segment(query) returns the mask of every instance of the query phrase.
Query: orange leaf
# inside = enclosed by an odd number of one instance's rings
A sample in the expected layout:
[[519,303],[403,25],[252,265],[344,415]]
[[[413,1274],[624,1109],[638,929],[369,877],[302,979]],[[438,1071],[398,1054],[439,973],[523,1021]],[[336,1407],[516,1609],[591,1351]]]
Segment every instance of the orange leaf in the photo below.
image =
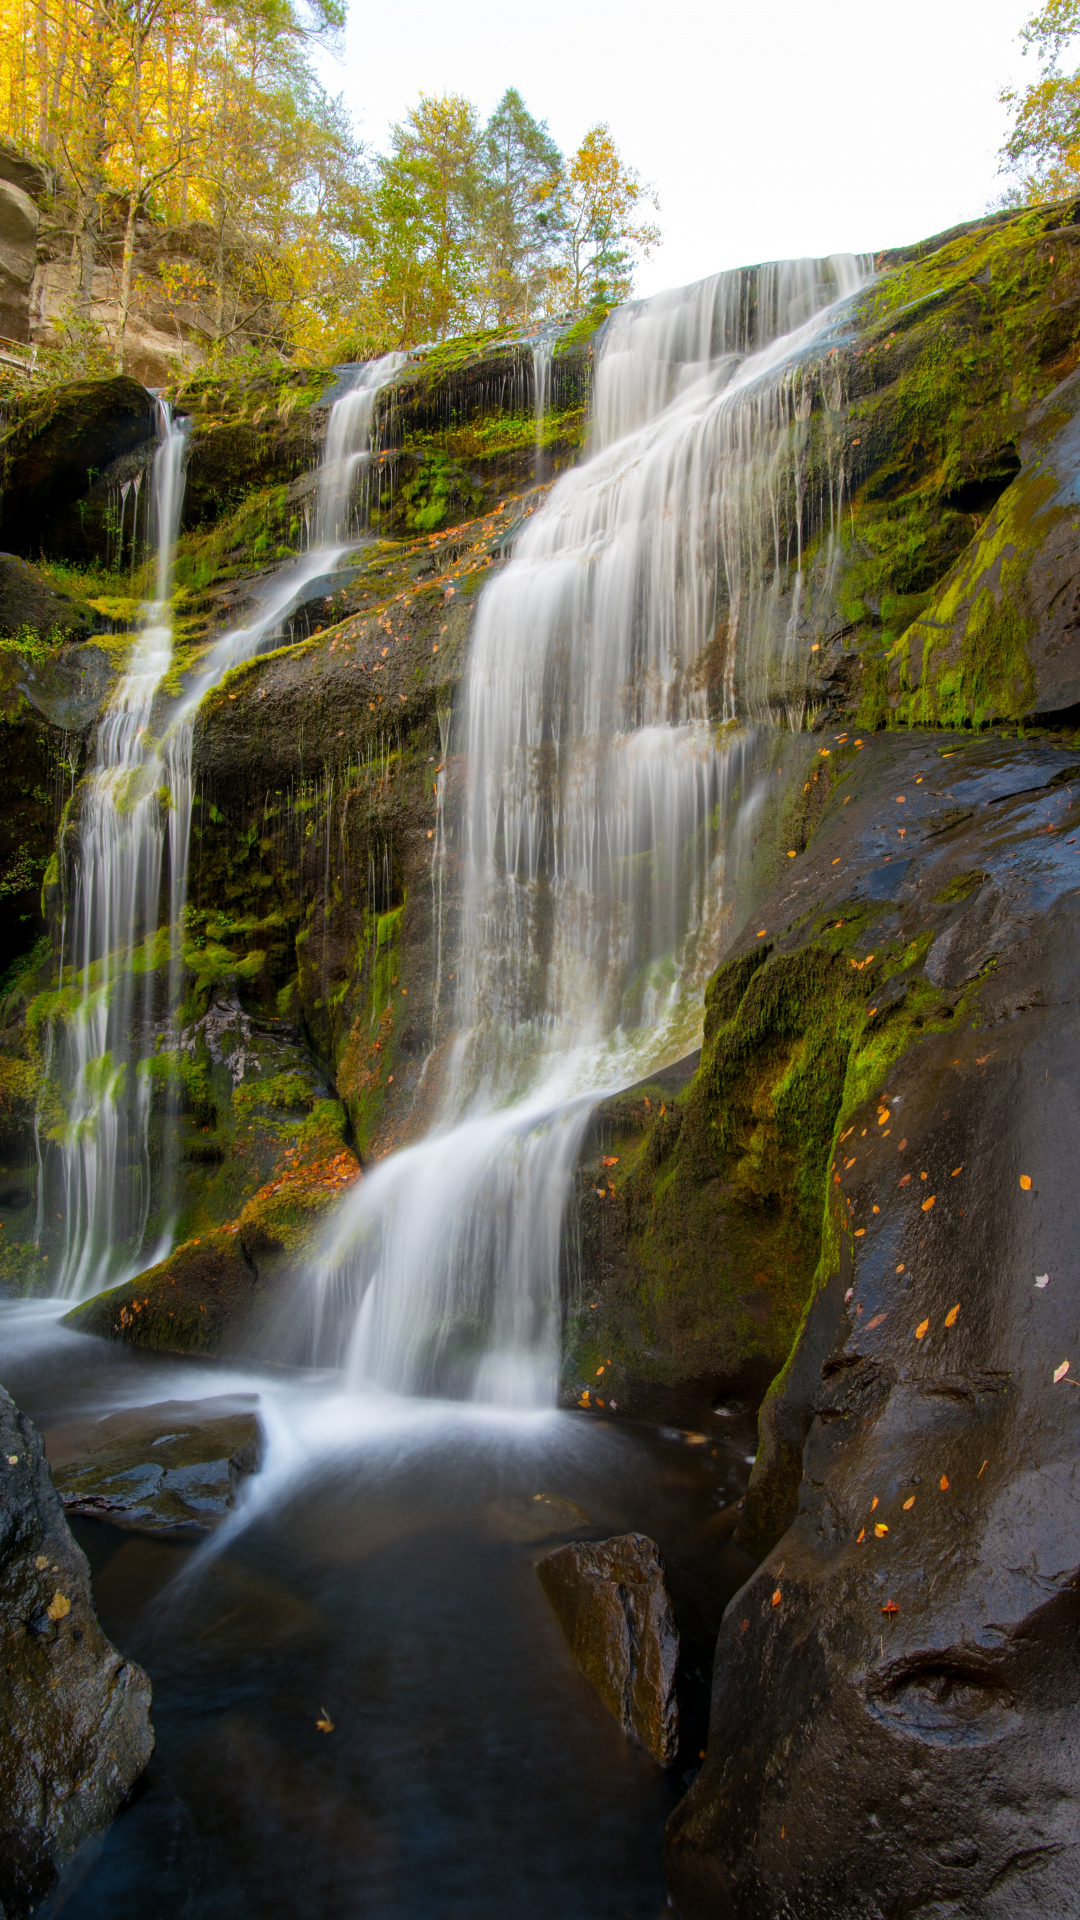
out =
[[945,1491],[949,1490],[949,1482],[947,1476],[943,1474],[939,1482],[940,1490]]
[[1032,1180],[1030,1176],[1025,1174],[1020,1176],[1020,1182],[1021,1188],[1025,1191],[1031,1190]]
[[334,1729],[334,1724],[325,1707],[322,1707],[322,1717],[316,1720],[317,1729],[326,1733],[331,1733]]
[[863,1528],[857,1537],[857,1544],[862,1542],[865,1537],[865,1528]]
[[927,1333],[929,1326],[929,1319],[927,1318],[917,1326],[915,1334],[916,1339],[921,1341]]
[[871,1512],[875,1510],[879,1502],[878,1496],[874,1496],[871,1503]]
[[883,1538],[888,1532],[888,1527],[886,1523],[875,1523],[874,1529],[875,1535],[879,1538]]
[[891,1599],[882,1606],[880,1610],[882,1614],[890,1617],[898,1614],[899,1610],[898,1605]]
[[907,1511],[911,1509],[915,1503],[915,1496],[913,1495],[903,1503],[903,1510]]
[[930,1195],[922,1204],[921,1211],[928,1211],[933,1208],[936,1199],[936,1195]]
[[773,1593],[772,1598],[772,1605],[775,1609],[781,1602],[781,1591],[778,1587]]
[[956,1322],[960,1309],[959,1302],[949,1312],[946,1316],[944,1323],[947,1328],[951,1328]]

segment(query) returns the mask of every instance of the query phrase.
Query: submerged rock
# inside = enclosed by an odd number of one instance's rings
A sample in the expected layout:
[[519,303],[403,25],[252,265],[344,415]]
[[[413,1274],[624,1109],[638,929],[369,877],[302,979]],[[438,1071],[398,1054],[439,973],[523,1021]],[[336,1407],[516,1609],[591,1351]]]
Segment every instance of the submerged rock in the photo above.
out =
[[523,1495],[493,1503],[488,1512],[491,1528],[499,1537],[521,1544],[534,1544],[557,1535],[575,1532],[592,1525],[591,1517],[581,1506],[566,1497],[544,1493]]
[[[807,1035],[826,1017],[844,1043],[844,1082],[822,1186],[826,1217],[815,1289],[796,1348],[761,1409],[761,1440],[738,1539],[765,1562],[728,1607],[717,1644],[709,1751],[700,1776],[668,1826],[669,1881],[684,1920],[929,1912],[979,1916],[1074,1912],[1080,1878],[1075,1776],[1080,1745],[1080,1535],[1075,1498],[1080,1402],[1075,1390],[1080,1052],[1080,769],[1074,751],[1048,739],[882,736],[846,756],[827,734],[838,789],[800,871],[739,941],[729,967],[759,947],[757,1008],[775,969],[818,954],[817,997],[802,1013]],[[749,1045],[751,1006],[734,1015]]]
[[40,1436],[0,1388],[0,1774],[0,1917],[11,1920],[30,1911],[47,1893],[62,1866],[82,1841],[107,1827],[148,1762],[154,1743],[149,1717],[151,1690],[146,1674],[109,1645],[94,1615],[87,1562],[72,1538],[48,1470]]
[[262,1465],[264,1438],[254,1395],[235,1395],[188,1403],[176,1401],[118,1412],[98,1420],[67,1425],[44,1433],[46,1452],[65,1510],[105,1520],[117,1526],[149,1534],[205,1534],[221,1523],[233,1505],[239,1484]]
[[634,1736],[664,1768],[673,1764],[678,1744],[678,1711],[675,1689],[679,1639],[666,1586],[663,1564],[655,1543],[642,1534],[632,1533],[597,1543],[570,1544],[551,1553],[539,1562],[536,1571],[573,1655],[587,1680],[626,1733]]

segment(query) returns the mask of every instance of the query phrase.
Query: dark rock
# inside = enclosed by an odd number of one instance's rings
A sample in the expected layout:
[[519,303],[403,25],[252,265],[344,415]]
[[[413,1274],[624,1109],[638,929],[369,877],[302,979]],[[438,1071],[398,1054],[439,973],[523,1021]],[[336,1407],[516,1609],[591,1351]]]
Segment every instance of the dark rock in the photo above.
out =
[[562,1496],[540,1493],[530,1496],[524,1495],[493,1503],[487,1511],[492,1531],[502,1538],[521,1544],[534,1544],[557,1535],[579,1531],[592,1525],[591,1516],[576,1503]]
[[117,1526],[149,1534],[206,1534],[224,1521],[242,1481],[261,1466],[264,1434],[254,1408],[257,1395],[232,1395],[192,1403],[172,1402],[118,1412],[98,1420],[45,1431],[47,1457],[65,1510],[105,1520]]
[[[1080,1534],[1073,1493],[1080,1442],[1080,1394],[1054,1373],[1076,1356],[1080,1039],[1080,774],[1070,750],[1047,740],[877,738],[847,771],[801,873],[759,915],[781,955],[855,928],[867,1009],[837,1117],[818,1281],[796,1349],[762,1407],[760,1447],[737,1539],[767,1559],[727,1609],[717,1645],[709,1752],[700,1776],[668,1826],[669,1882],[684,1917],[928,1913],[981,1916],[1073,1912],[1080,1882],[1074,1784],[1080,1749]],[[941,832],[942,800],[955,802],[956,825]]]
[[103,1636],[93,1611],[87,1562],[72,1538],[48,1470],[40,1436],[0,1388],[0,1616],[4,1640],[0,1657],[0,1917],[12,1920],[29,1912],[46,1894],[64,1864],[83,1840],[102,1831],[111,1821],[149,1760],[154,1741],[149,1719],[150,1683],[140,1668],[122,1658]]
[[0,503],[0,537],[8,548],[20,554],[46,553],[71,559],[97,558],[98,529],[95,516],[80,515],[77,507],[112,461],[149,441],[153,433],[153,403],[146,389],[130,377],[119,375],[105,379],[71,382],[28,406],[0,441],[4,489]]
[[573,1655],[587,1680],[626,1733],[635,1737],[664,1768],[674,1762],[678,1741],[678,1712],[675,1687],[679,1640],[665,1581],[663,1564],[655,1543],[642,1534],[632,1533],[595,1544],[570,1544],[551,1553],[538,1563],[536,1571]]
[[13,554],[0,553],[0,633],[14,637],[27,628],[40,635],[55,635],[66,640],[84,640],[103,623],[93,607],[53,588],[30,563]]
[[85,732],[97,721],[119,675],[119,661],[105,646],[85,642],[77,645],[65,645],[45,655],[37,654],[22,659],[18,682],[19,689],[51,725],[66,732]]
[[20,186],[0,177],[0,332],[8,341],[28,342],[30,332],[29,317],[31,285],[36,261],[38,210],[33,200]]

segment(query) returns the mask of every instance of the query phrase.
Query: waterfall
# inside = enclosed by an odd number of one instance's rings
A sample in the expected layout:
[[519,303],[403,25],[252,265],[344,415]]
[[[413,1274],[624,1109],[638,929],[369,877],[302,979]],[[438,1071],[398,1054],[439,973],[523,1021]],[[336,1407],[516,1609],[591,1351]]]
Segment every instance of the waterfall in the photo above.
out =
[[816,395],[835,413],[828,335],[870,264],[845,256],[735,272],[616,311],[606,326],[596,371],[591,459],[559,480],[520,536],[511,562],[482,593],[467,668],[464,732],[467,751],[466,857],[453,1045],[433,1137],[376,1165],[346,1204],[314,1283],[321,1358],[338,1346],[353,1382],[406,1392],[448,1392],[514,1404],[550,1404],[557,1384],[561,1221],[577,1154],[595,1099],[690,1051],[699,1041],[703,985],[719,958],[724,925],[728,829],[750,785],[757,747],[752,721],[800,725],[808,650],[803,589],[783,603],[784,562],[800,582],[805,541],[834,541],[845,483],[838,435],[819,474],[806,472],[807,418]]
[[[176,1169],[175,1151],[152,1170],[149,1139],[153,1078],[150,1061],[181,1000],[183,984],[182,923],[186,898],[192,804],[191,759],[193,717],[200,701],[225,672],[275,639],[314,581],[332,573],[366,526],[367,500],[361,469],[370,458],[377,396],[402,362],[402,355],[344,370],[345,391],[331,409],[318,480],[314,546],[276,573],[253,618],[212,643],[160,736],[150,730],[151,709],[172,659],[172,570],[182,504],[186,427],[159,401],[159,444],[153,467],[151,511],[157,547],[155,601],[148,607],[129,670],[119,685],[99,733],[97,763],[83,796],[70,906],[63,928],[54,1028],[60,1027],[59,1068],[69,1094],[65,1122],[41,1145],[38,1232],[44,1231],[46,1192],[62,1219],[59,1291],[81,1298],[144,1268],[152,1197],[165,1226],[157,1258],[167,1247]],[[168,849],[168,921],[159,925],[165,845]],[[165,968],[167,1005],[154,979]],[[52,1180],[54,1150],[60,1154],[59,1180]]]
[[[171,594],[173,564],[184,490],[185,430],[162,400],[157,401],[157,445],[151,477],[151,535],[156,544],[154,599],[146,607],[130,661],[99,727],[95,767],[85,786],[61,936],[56,1013],[64,1025],[60,1046],[64,1083],[71,1089],[65,1120],[40,1149],[46,1164],[58,1152],[61,1225],[60,1291],[77,1295],[95,1291],[131,1267],[143,1243],[150,1203],[149,1126],[151,1083],[135,1064],[150,1049],[146,1039],[153,1020],[152,988],[160,893],[164,770],[159,742],[151,730],[151,708],[172,658]],[[45,1179],[40,1179],[38,1231],[41,1236]]]

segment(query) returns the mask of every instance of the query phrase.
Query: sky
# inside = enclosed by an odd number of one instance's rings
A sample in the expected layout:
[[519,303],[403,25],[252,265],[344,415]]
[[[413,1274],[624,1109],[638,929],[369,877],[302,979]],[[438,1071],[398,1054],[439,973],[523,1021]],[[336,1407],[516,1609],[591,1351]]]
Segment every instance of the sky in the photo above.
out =
[[395,0],[386,8],[352,0],[342,59],[324,65],[327,86],[344,94],[362,138],[372,151],[386,146],[388,130],[424,92],[464,92],[486,117],[510,84],[568,153],[596,121],[607,121],[623,156],[658,192],[663,243],[639,271],[636,290],[643,295],[760,259],[874,250],[919,240],[982,213],[1001,189],[996,157],[1009,121],[997,98],[1003,86],[1027,83],[1038,71],[1033,55],[1021,56],[1017,35],[1035,0],[701,0],[544,0],[541,7],[509,5],[503,0]]

